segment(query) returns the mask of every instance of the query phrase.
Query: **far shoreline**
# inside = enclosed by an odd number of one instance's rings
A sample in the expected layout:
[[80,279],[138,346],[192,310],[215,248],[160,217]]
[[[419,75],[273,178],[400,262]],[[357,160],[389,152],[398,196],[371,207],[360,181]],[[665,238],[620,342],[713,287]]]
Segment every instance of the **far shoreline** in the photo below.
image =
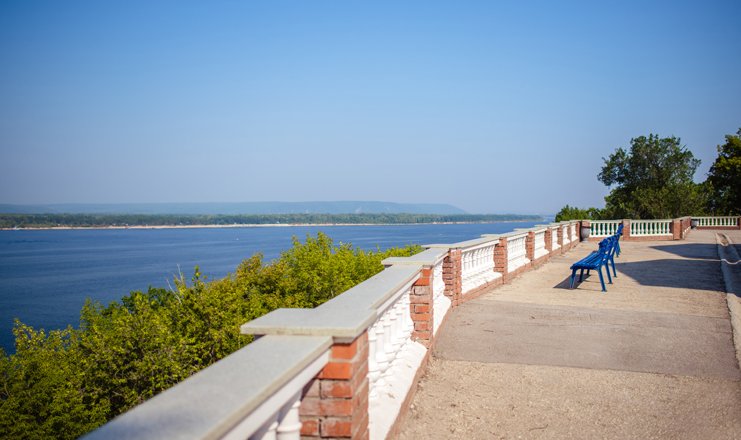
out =
[[457,222],[434,222],[412,223],[282,223],[260,224],[240,224],[218,225],[201,224],[197,225],[146,225],[124,226],[113,225],[107,226],[65,226],[43,227],[32,227],[0,228],[3,231],[22,231],[45,230],[123,230],[132,229],[136,230],[175,229],[204,229],[227,228],[258,228],[281,227],[309,227],[313,226],[320,227],[369,226],[404,226],[437,225],[478,224],[511,223],[546,221],[546,219],[534,220],[525,220],[508,220],[477,222],[469,222],[465,221]]

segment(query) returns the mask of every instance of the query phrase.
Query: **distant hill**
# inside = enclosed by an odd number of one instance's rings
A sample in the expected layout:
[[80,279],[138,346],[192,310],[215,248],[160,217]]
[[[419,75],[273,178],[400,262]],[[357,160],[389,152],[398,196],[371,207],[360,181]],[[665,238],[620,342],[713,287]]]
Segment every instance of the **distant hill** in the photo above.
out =
[[0,213],[13,214],[149,214],[209,215],[266,214],[392,214],[397,213],[420,214],[467,214],[464,210],[448,204],[411,204],[375,201],[315,201],[313,202],[252,202],[230,203],[137,203],[115,204],[54,204],[30,205],[0,204]]

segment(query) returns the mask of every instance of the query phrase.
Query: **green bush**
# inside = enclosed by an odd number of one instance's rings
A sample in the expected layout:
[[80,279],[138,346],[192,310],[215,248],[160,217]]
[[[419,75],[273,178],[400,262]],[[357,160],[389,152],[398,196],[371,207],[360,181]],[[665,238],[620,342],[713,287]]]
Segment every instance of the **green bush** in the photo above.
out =
[[190,285],[183,279],[176,279],[174,289],[149,288],[147,292],[136,291],[107,306],[89,301],[82,308],[79,328],[49,331],[36,330],[19,322],[15,324],[16,353],[9,356],[0,350],[0,433],[5,438],[76,438],[215,362],[250,342],[252,337],[240,335],[239,325],[281,307],[314,307],[334,297],[382,270],[381,260],[391,256],[410,256],[422,250],[419,246],[367,252],[344,243],[335,246],[328,236],[320,233],[315,237],[308,236],[304,244],[294,238],[293,246],[273,262],[266,264],[259,253],[243,261],[232,275],[214,281],[204,280],[197,267]]

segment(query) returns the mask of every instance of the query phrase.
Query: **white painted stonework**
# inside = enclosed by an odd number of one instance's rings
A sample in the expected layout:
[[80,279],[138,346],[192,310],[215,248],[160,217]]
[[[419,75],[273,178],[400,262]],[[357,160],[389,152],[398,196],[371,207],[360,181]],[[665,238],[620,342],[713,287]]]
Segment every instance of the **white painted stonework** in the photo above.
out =
[[530,262],[530,261],[526,256],[526,242],[527,234],[508,238],[507,248],[508,262],[508,272],[512,272]]
[[406,286],[379,309],[379,316],[373,325],[368,329],[369,351],[368,375],[369,381],[369,433],[371,439],[384,439],[400,411],[401,405],[412,386],[416,372],[420,367],[427,350],[422,344],[412,341],[411,337],[414,326],[410,313],[410,286]]
[[545,229],[535,232],[534,237],[534,258],[537,259],[548,254],[548,252],[546,249],[545,234],[546,230]]
[[502,275],[494,271],[494,250],[497,242],[492,242],[484,246],[479,246],[474,248],[462,250],[461,261],[462,278],[461,289],[464,295],[472,290],[489,282],[493,281]]
[[449,298],[444,295],[445,287],[443,277],[443,264],[441,260],[434,266],[433,273],[433,335],[436,334],[439,327],[451,306],[451,302]]

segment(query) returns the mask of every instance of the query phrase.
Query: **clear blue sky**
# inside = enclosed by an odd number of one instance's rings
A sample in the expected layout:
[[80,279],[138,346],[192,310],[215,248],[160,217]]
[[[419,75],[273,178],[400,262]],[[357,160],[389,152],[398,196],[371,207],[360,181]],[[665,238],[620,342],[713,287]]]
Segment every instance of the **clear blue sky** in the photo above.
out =
[[677,135],[703,161],[695,180],[702,181],[724,137],[741,127],[741,2],[501,2],[197,1],[4,1],[0,3],[0,203],[370,200],[450,203],[475,213],[550,213],[568,204],[602,207],[607,189],[595,179],[603,158],[639,134]]

